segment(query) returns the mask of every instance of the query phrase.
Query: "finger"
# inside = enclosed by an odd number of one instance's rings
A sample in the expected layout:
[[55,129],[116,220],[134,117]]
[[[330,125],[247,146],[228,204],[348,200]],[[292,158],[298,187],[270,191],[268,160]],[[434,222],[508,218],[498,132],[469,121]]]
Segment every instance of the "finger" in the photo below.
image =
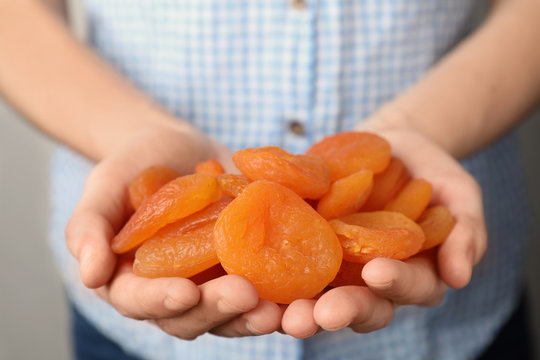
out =
[[296,338],[303,339],[313,335],[320,329],[314,318],[314,311],[316,300],[309,299],[300,299],[292,302],[285,310],[281,324],[283,332]]
[[200,286],[201,298],[198,304],[188,311],[179,316],[168,319],[159,319],[154,322],[168,334],[181,338],[189,340],[194,339],[198,336],[232,320],[240,315],[248,312],[256,308],[259,303],[258,295],[252,284],[247,280],[239,276],[233,275],[226,275],[205,283]]
[[487,247],[487,234],[485,225],[481,189],[476,181],[462,170],[459,174],[449,176],[444,186],[438,186],[434,194],[434,201],[445,205],[454,216],[456,223],[452,231],[441,246],[438,257],[439,271],[441,277],[450,287],[461,288],[467,285],[470,281],[474,265],[479,262]]
[[485,251],[487,244],[487,237],[485,229],[482,224],[474,218],[463,216],[456,219],[456,224],[450,235],[440,247],[438,255],[439,270],[441,278],[450,286],[454,288],[461,288],[467,285],[470,281],[472,274],[473,266],[479,262]]
[[127,317],[141,320],[143,319],[166,318],[178,315],[190,309],[198,304],[200,297],[200,292],[198,287],[194,283],[187,279],[176,277],[151,279],[138,276],[132,272],[132,263],[127,261],[122,261],[113,280],[108,286],[101,288],[98,294],[113,306],[118,312]]
[[75,258],[79,261],[81,278],[84,284],[90,288],[96,288],[107,283],[115,270],[116,262],[116,254],[113,253],[109,245],[109,239],[114,236],[114,232],[108,222],[100,215],[87,211],[76,211],[73,214],[65,230],[66,242],[68,248]]
[[[104,162],[96,166],[88,178],[81,198],[75,210],[66,227],[65,233],[67,246],[72,255],[79,261],[82,281],[87,287],[94,288],[104,285],[108,282],[116,266],[116,256],[110,248],[110,241],[121,225],[128,212],[125,188],[115,175],[117,171],[111,171],[112,164]],[[111,178],[116,179],[111,182]]]
[[405,262],[391,259],[379,258],[372,260],[365,265],[362,272],[362,276],[367,285],[372,291],[378,295],[389,299],[398,304],[414,304],[418,305],[431,306],[435,305],[441,301],[448,286],[439,278],[433,254],[430,253],[417,256],[410,259]]
[[228,322],[213,328],[210,332],[216,335],[227,337],[235,337],[259,335],[269,334],[279,329],[282,317],[282,309],[275,303],[261,299],[255,308],[234,318]]
[[348,327],[352,328],[354,331],[362,333],[370,332],[387,326],[392,320],[394,312],[394,304],[389,300],[378,296],[366,287],[356,286],[341,286],[333,289],[322,295],[315,305],[314,310],[314,318],[316,323],[324,329],[333,331]]

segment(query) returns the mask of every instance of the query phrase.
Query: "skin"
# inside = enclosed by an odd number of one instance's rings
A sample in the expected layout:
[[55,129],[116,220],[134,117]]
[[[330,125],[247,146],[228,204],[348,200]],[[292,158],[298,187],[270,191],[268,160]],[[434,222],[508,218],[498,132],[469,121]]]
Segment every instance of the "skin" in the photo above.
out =
[[[391,322],[396,306],[410,304],[425,306],[433,306],[441,301],[448,287],[461,288],[469,283],[473,267],[481,258],[487,246],[480,189],[475,181],[456,161],[439,147],[416,132],[399,130],[380,133],[392,142],[394,154],[403,160],[413,176],[430,179],[434,187],[433,202],[447,206],[456,219],[456,226],[439,250],[423,253],[404,261],[379,258],[371,261],[365,265],[361,275],[368,287],[348,286],[335,288],[325,293],[316,301],[303,302],[303,306],[310,308],[313,314],[313,322],[293,322],[295,315],[292,310],[302,313],[309,312],[294,303],[284,312],[283,326],[287,333],[300,338],[307,334],[323,330],[337,330],[348,326],[358,332],[368,332],[384,327]],[[362,127],[371,130],[368,123]]]
[[[497,1],[484,25],[448,55],[417,83],[359,125],[357,129],[377,132],[390,141],[395,155],[401,158],[414,176],[429,179],[435,187],[434,202],[447,206],[456,218],[456,226],[445,243],[438,249],[402,262],[377,258],[365,266],[362,275],[368,287],[348,286],[330,290],[315,300],[298,300],[286,307],[260,300],[249,281],[237,276],[224,276],[199,286],[182,278],[146,279],[135,276],[131,270],[132,257],[113,255],[108,243],[128,217],[127,187],[136,174],[149,165],[159,164],[171,166],[181,173],[190,173],[198,161],[215,157],[232,171],[231,152],[222,145],[175,118],[124,79],[90,50],[74,40],[62,23],[39,2],[30,0],[0,1],[0,93],[31,122],[45,133],[97,162],[89,177],[82,196],[66,228],[66,244],[79,263],[82,281],[125,316],[149,321],[173,336],[189,340],[207,332],[230,337],[266,334],[279,330],[298,338],[305,338],[319,331],[349,327],[358,332],[370,332],[390,324],[396,307],[403,304],[435,305],[442,299],[448,287],[461,288],[469,283],[473,267],[481,258],[487,246],[480,187],[456,160],[485,146],[513,127],[536,103],[540,96],[540,49],[536,44],[540,31],[536,24],[540,11],[540,3],[532,0]],[[150,153],[145,151],[149,146],[156,150]]]

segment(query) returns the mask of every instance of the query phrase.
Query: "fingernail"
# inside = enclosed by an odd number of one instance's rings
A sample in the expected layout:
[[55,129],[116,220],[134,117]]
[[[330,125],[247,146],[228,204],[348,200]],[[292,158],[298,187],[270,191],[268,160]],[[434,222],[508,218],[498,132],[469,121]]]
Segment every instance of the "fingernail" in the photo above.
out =
[[79,259],[79,262],[81,269],[86,266],[86,265],[89,261],[91,254],[90,249],[89,251],[88,247],[84,247],[81,251]]
[[82,249],[79,258],[79,266],[81,279],[87,287],[93,288],[97,285],[95,283],[94,272],[92,268],[92,250],[86,247]]
[[164,304],[165,308],[172,311],[176,311],[185,309],[186,305],[170,295],[167,295],[164,300]]
[[217,304],[217,308],[220,313],[225,314],[235,314],[242,313],[248,310],[241,308],[237,307],[239,306],[234,305],[222,298],[218,300]]
[[395,282],[396,281],[391,280],[390,281],[377,283],[370,283],[371,286],[375,287],[380,290],[386,290],[390,289],[394,286]]
[[246,328],[250,334],[255,335],[262,335],[263,333],[257,330],[251,325],[249,321],[246,321]]

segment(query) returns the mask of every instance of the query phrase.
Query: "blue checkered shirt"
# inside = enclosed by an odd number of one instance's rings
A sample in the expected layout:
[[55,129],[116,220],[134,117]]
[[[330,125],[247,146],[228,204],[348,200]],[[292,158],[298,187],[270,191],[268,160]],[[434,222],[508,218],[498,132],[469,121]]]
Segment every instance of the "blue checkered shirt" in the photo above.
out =
[[[474,0],[306,0],[305,7],[292,5],[285,0],[136,0],[86,0],[90,42],[100,54],[136,84],[175,114],[234,149],[275,144],[294,152],[303,152],[310,144],[326,135],[349,129],[416,81],[442,56],[470,31]],[[428,359],[472,359],[493,339],[512,311],[520,294],[526,225],[521,179],[515,138],[512,134],[463,163],[483,186],[489,233],[489,250],[475,271],[470,286],[458,291],[450,290],[441,304],[433,308],[400,306],[391,325],[382,330],[367,334],[357,334],[347,329],[319,334],[303,341],[281,334],[233,339],[204,335],[193,341],[183,341],[169,336],[149,324],[124,318],[82,285],[77,264],[67,252],[64,241],[64,227],[81,193],[83,184],[92,164],[65,148],[58,148],[54,156],[51,182],[52,198],[51,244],[70,298],[94,325],[128,352],[150,359]]]

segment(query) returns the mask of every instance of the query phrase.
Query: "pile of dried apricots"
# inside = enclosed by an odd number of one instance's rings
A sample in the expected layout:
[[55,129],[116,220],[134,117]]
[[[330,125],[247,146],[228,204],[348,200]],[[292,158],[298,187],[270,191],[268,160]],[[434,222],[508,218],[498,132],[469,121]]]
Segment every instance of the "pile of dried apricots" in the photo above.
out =
[[305,154],[292,154],[278,147],[271,146],[239,150],[233,154],[233,161],[242,174],[229,174],[215,159],[199,163],[193,174],[182,176],[168,167],[153,166],[145,170],[134,180],[129,189],[129,197],[135,211],[111,243],[113,251],[120,254],[135,249],[134,273],[146,277],[180,276],[190,278],[199,283],[228,273],[241,275],[252,282],[261,298],[285,304],[300,298],[313,298],[327,286],[362,285],[361,270],[363,265],[377,256],[403,260],[443,242],[454,226],[454,219],[448,210],[441,206],[430,206],[432,185],[424,179],[412,178],[402,161],[392,156],[390,145],[384,138],[372,133],[351,131],[329,136],[311,146]]

